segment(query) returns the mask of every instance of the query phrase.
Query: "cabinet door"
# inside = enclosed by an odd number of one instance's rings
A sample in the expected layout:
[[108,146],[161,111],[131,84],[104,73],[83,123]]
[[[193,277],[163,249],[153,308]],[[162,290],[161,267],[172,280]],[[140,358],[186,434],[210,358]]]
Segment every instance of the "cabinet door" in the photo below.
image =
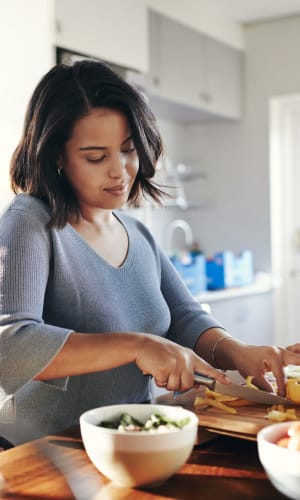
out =
[[205,48],[203,62],[204,82],[203,93],[207,110],[227,117],[238,118],[241,116],[241,96],[242,64],[242,57],[241,52],[232,48],[209,37],[205,37]]
[[[192,122],[196,116],[200,120],[209,116],[231,118],[239,118],[241,114],[241,79],[242,57],[240,52],[210,38],[197,31],[154,11],[149,11],[149,37],[150,59],[150,73],[148,77],[148,91],[150,95],[159,98],[159,106],[154,109],[159,114],[159,108],[168,109],[163,105],[167,102],[176,105],[181,104],[181,116],[189,116]],[[186,114],[184,108],[194,111]],[[172,110],[169,105],[169,113],[172,118]]]
[[55,0],[56,32],[56,45],[69,50],[98,58],[123,66],[141,71],[148,71],[148,27],[147,10],[145,0],[87,0]]
[[150,68],[151,70],[149,91],[171,101],[178,102],[192,106],[199,106],[199,98],[203,84],[203,62],[202,64],[204,46],[202,35],[195,31],[183,25],[157,13],[150,11],[149,21],[150,45]]
[[261,345],[274,344],[273,314],[273,295],[271,291],[270,293],[261,294],[242,297],[232,299],[222,300],[210,303],[211,309],[211,314],[222,324],[224,328],[236,338],[245,342],[252,344]]

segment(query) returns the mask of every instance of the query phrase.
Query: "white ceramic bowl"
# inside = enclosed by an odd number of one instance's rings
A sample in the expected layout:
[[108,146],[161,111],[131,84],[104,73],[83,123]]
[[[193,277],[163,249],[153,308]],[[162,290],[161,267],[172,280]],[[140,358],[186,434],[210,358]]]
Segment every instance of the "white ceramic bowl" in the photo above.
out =
[[[177,406],[172,406],[149,404],[122,404],[91,409],[80,416],[80,426],[83,443],[86,451],[90,459],[99,471],[114,482],[126,487],[149,486],[154,486],[162,482],[174,474],[189,458],[197,437],[198,418],[194,413]],[[189,422],[179,430],[156,433],[130,431],[125,432],[98,426],[99,422],[118,419],[123,412],[126,412],[144,423],[152,413],[158,413],[176,421],[189,416]]]
[[277,445],[276,442],[282,437],[286,436],[288,429],[292,423],[290,420],[285,422],[272,424],[260,430],[257,435],[257,441],[259,458],[270,480],[275,488],[290,498],[296,500],[300,500],[300,451],[291,450]]

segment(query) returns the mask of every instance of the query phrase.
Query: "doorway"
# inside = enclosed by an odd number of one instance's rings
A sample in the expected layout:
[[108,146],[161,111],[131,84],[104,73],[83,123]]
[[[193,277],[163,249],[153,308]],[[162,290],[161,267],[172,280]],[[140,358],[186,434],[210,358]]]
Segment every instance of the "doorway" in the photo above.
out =
[[275,343],[279,345],[288,345],[300,341],[300,95],[277,97],[272,98],[270,102],[270,169],[271,215],[272,261],[272,270],[274,278],[274,329]]

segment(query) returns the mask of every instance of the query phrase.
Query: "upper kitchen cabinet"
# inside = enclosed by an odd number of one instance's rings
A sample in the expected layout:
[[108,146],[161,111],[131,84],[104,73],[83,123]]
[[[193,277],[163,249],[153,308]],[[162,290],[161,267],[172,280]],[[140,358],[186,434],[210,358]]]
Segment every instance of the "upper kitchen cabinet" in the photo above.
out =
[[56,12],[56,45],[71,51],[102,59],[115,64],[143,72],[147,72],[149,68],[148,59],[148,13],[145,0],[56,0],[55,6]]
[[180,118],[184,121],[196,121],[206,118],[217,117],[232,119],[239,119],[241,115],[242,53],[199,32],[156,12],[149,10],[149,19],[150,70],[147,77],[150,100],[155,112],[175,118]]
[[210,112],[230,118],[237,119],[241,117],[242,85],[242,56],[241,52],[232,48],[213,39],[206,36],[204,38],[203,65],[204,78],[202,100],[206,101],[207,108]]

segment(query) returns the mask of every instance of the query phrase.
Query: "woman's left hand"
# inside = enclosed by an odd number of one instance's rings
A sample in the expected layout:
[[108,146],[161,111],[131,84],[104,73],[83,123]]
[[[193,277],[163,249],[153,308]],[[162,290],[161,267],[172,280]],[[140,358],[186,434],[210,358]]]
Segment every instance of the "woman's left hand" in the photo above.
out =
[[282,396],[286,396],[286,388],[284,367],[290,364],[296,365],[300,365],[300,343],[286,348],[274,346],[258,346],[243,344],[235,348],[234,360],[236,368],[241,374],[245,378],[250,375],[254,377],[253,383],[262,389],[269,391],[273,390],[271,386],[265,377],[266,372],[273,372],[277,385],[278,394]]
[[300,354],[300,343],[297,343],[287,347],[286,349],[294,353],[296,353]]

